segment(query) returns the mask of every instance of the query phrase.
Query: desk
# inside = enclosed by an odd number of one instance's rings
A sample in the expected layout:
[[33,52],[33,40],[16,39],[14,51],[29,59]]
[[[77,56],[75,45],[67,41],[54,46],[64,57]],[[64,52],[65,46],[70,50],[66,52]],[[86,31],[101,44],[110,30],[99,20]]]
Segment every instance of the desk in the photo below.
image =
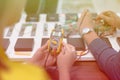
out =
[[[6,50],[6,53],[8,57],[12,60],[23,61],[26,59],[32,58],[32,57],[37,50],[41,45],[42,44],[42,40],[45,38],[49,38],[50,36],[50,34],[52,30],[57,25],[55,24],[60,25],[61,25],[63,29],[67,25],[68,25],[69,20],[72,20],[73,21],[69,24],[74,26],[73,30],[76,26],[75,25],[77,24],[77,20],[80,14],[54,14],[56,15],[48,14],[50,15],[46,14],[40,14],[40,20],[37,22],[28,22],[24,21],[26,20],[26,16],[27,15],[23,14],[19,22],[14,25],[13,27],[9,28],[9,27],[5,29],[4,34],[4,36],[2,36],[6,39],[10,39],[8,40],[10,41],[8,46]],[[32,47],[32,51],[29,52],[25,51],[21,51],[16,54],[15,48],[16,42],[17,44],[18,39],[30,39],[32,38],[34,42],[34,43]],[[117,30],[115,36],[108,36],[108,39],[111,44],[112,47],[117,51],[119,51],[120,50],[120,46],[118,44],[116,40],[117,37],[120,37],[120,30]],[[95,60],[93,56],[89,50],[88,53],[88,54],[81,56],[79,60],[86,61],[90,61],[91,59],[91,61]],[[74,34],[68,37],[73,38],[78,38],[78,39],[82,37],[77,33],[72,33]],[[87,50],[88,48],[86,44],[85,45],[85,49]],[[64,42],[68,42],[68,40],[66,39],[64,39]],[[71,17],[72,15],[73,17],[73,19],[70,19]],[[69,31],[64,31],[67,32]],[[75,32],[77,31],[72,31]],[[70,42],[73,43],[75,42]],[[23,54],[26,53],[28,54]],[[79,58],[79,54],[78,57]]]
[[[71,80],[109,80],[105,74],[104,72],[103,74],[102,70],[101,72],[96,62],[94,61],[80,61],[82,62],[78,61],[80,62],[76,62],[71,71]],[[48,72],[52,78],[54,80],[58,80],[58,73],[56,69],[54,68],[50,69],[49,68]]]

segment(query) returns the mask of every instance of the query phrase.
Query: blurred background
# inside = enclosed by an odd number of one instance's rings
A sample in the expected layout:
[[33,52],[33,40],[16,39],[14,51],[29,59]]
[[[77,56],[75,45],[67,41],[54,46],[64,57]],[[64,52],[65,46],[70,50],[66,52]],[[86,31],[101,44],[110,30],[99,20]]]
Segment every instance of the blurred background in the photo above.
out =
[[28,13],[32,13],[34,12],[38,14],[39,13],[80,13],[80,12],[84,10],[82,9],[88,8],[90,11],[99,13],[100,12],[107,10],[111,10],[118,13],[119,11],[120,13],[120,0],[27,0],[26,8],[25,9],[27,13],[30,12]]
[[[87,8],[93,12],[97,12],[97,13],[101,12],[105,10],[111,10],[115,12],[120,12],[120,0],[59,0],[59,5],[58,14],[60,12],[64,13],[68,13],[72,12],[77,13],[83,11],[83,9]],[[60,4],[61,1],[62,4]]]
[[[56,27],[56,23],[58,25],[62,25],[62,29],[63,27],[65,31],[65,37],[67,37],[70,35],[72,35],[75,39],[79,41],[79,32],[77,29],[77,25],[78,17],[80,17],[78,14],[82,12],[86,8],[93,12],[93,17],[96,17],[97,14],[95,13],[100,13],[104,11],[109,10],[113,11],[117,13],[120,13],[120,0],[20,0],[19,4],[18,1],[19,0],[8,0],[8,2],[6,2],[6,6],[5,9],[2,8],[1,10],[6,10],[3,12],[5,12],[2,16],[4,24],[8,24],[5,26],[11,26],[9,29],[9,27],[5,29],[4,34],[4,39],[7,39],[8,44],[5,45],[5,49],[8,56],[12,59],[23,60],[27,58],[31,58],[36,50],[41,46],[38,45],[41,45],[46,41],[48,40],[51,32],[54,27]],[[18,44],[18,45],[25,41],[29,39],[28,38],[32,38],[33,44],[32,42],[30,43],[35,46],[31,46],[31,50],[33,51],[30,51],[29,55],[24,54],[20,53],[21,54],[16,54],[14,48],[16,48],[15,45]],[[83,56],[82,60],[90,59],[94,60],[94,57],[90,54],[86,54],[88,55]],[[75,41],[69,39],[68,42],[75,43],[71,41]],[[118,50],[120,49],[118,45],[117,49],[115,45],[116,50]],[[99,32],[102,33],[98,30],[95,31],[99,34]],[[77,47],[81,48],[81,46],[79,44]],[[5,5],[1,3],[1,5],[0,6]],[[28,45],[27,47],[29,47],[28,42],[27,46]],[[108,31],[111,28],[107,29]],[[6,0],[2,0],[0,1],[4,1]],[[106,29],[104,29],[104,33],[105,31]],[[24,48],[22,47],[20,46],[20,48]],[[31,40],[31,39],[28,40],[32,41]],[[20,42],[17,41],[20,40]],[[77,44],[72,44],[75,45]],[[11,54],[12,52],[12,56]]]

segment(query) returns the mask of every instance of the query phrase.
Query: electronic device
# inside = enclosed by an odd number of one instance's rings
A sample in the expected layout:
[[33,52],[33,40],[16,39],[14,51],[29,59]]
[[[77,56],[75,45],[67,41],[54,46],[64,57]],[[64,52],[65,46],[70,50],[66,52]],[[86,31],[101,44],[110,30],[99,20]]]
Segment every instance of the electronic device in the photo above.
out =
[[73,13],[70,14],[69,12],[67,15],[66,13],[66,23],[78,22],[76,21],[78,21],[78,17],[77,14]]
[[62,26],[58,26],[54,28],[51,33],[48,46],[48,49],[51,54],[51,55],[55,55],[59,54],[60,50],[61,52],[62,43],[64,35],[64,32],[62,28],[60,27]]

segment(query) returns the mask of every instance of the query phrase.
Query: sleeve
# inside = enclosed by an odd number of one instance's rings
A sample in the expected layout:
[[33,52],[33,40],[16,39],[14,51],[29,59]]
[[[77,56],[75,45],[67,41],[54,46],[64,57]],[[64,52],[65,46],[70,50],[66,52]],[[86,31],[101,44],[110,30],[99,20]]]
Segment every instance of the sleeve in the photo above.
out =
[[104,41],[99,38],[98,38],[94,40],[88,45],[88,47],[95,58],[101,70],[105,72],[111,80],[120,80],[120,75],[119,77],[120,73],[120,52],[115,51],[112,47],[108,46]]

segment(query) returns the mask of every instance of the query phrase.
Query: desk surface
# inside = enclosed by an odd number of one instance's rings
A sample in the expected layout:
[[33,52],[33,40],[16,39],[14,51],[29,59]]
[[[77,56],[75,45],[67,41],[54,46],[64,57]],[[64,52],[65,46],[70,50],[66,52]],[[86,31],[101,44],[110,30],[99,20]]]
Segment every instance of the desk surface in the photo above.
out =
[[[76,22],[76,15],[78,19],[79,16],[80,18],[80,14],[79,13],[77,14],[59,14],[54,15],[40,14],[40,18],[38,22],[26,22],[26,15],[24,14],[22,15],[20,20],[19,23],[17,23],[10,28],[6,28],[4,32],[4,36],[2,36],[6,39],[9,39],[9,44],[6,50],[6,53],[8,57],[12,60],[16,60],[20,61],[22,60],[31,58],[37,50],[41,45],[42,43],[42,39],[47,38],[51,37],[50,36],[50,34],[52,30],[56,25],[56,24],[58,25],[62,25],[62,26],[64,29],[67,24],[68,26],[69,18],[72,16],[74,15],[75,19],[72,19],[72,23],[71,21],[70,24],[71,25],[75,27],[73,29],[75,28]],[[34,44],[32,47],[31,45],[32,51],[20,51],[16,52],[15,50],[15,46],[17,43],[18,39],[22,39],[20,38],[25,39],[27,39],[32,38],[34,42]],[[120,50],[120,46],[118,44],[116,40],[117,37],[120,37],[120,30],[117,30],[115,36],[109,36],[107,37],[113,48],[117,51],[119,51]],[[89,52],[87,46],[85,43],[85,47],[88,53],[88,54],[81,56],[82,57],[78,56],[81,54],[76,54],[78,55],[77,60],[87,61],[94,60],[95,60],[90,51]],[[68,37],[77,38],[81,38],[81,36],[79,34],[75,33],[73,33],[73,35]],[[64,42],[68,42],[68,41],[65,37]],[[71,41],[71,43],[75,43],[73,42]],[[69,17],[66,16],[71,16]],[[69,28],[70,27],[72,26],[69,26]],[[69,31],[64,31],[67,32]],[[77,31],[72,31],[75,32]],[[57,15],[57,17],[55,16]]]
[[[96,62],[94,61],[89,62],[91,61],[86,62],[88,61],[84,62],[86,61],[81,62],[79,61],[80,62],[76,62],[71,71],[71,80],[110,80],[108,78],[105,74],[105,73],[100,70]],[[58,80],[58,74],[57,70],[54,69],[56,68],[51,68],[53,69],[48,69],[48,71],[53,80]]]

